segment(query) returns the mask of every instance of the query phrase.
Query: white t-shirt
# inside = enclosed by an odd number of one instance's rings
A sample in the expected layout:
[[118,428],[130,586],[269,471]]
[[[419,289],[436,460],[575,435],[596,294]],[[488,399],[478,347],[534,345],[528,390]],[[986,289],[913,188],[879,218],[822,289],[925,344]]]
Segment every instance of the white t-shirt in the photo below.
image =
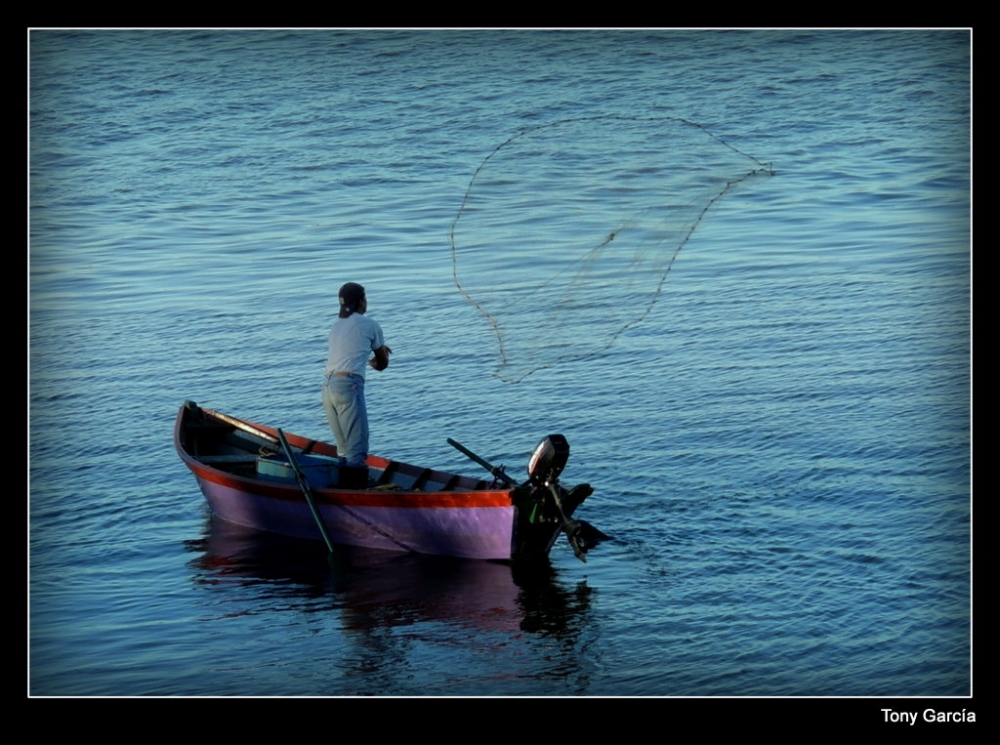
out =
[[368,366],[367,362],[374,350],[384,346],[383,330],[376,321],[358,312],[354,312],[346,318],[339,318],[333,325],[328,336],[328,357],[325,370],[327,376],[336,372],[345,372],[357,374],[364,378]]

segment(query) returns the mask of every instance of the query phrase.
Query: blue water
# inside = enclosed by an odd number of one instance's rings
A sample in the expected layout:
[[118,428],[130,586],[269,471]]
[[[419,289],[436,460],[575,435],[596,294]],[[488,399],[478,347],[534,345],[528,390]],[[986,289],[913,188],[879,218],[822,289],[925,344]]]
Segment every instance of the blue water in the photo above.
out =
[[[392,31],[39,31],[30,33],[30,610],[30,696],[678,696],[963,697],[971,695],[970,34],[965,31]],[[513,385],[493,375],[501,361],[491,327],[455,287],[449,231],[475,172],[495,147],[526,127],[596,116],[683,117],[775,169],[720,201],[679,253],[650,312],[603,351],[585,337],[570,340],[588,355],[542,370]],[[578,514],[614,537],[580,564],[561,540],[546,572],[526,577],[504,565],[347,551],[331,569],[322,550],[216,524],[172,446],[173,417],[183,400],[329,440],[318,391],[338,285],[361,281],[393,352],[392,366],[367,384],[375,453],[477,476],[481,470],[445,442],[449,436],[518,474],[540,437],[560,431],[572,445],[564,482],[590,482],[596,490]],[[545,247],[567,243],[549,219],[568,197],[528,168],[510,186],[512,196],[537,195],[540,210],[515,217],[538,242],[531,268],[543,282],[551,268]],[[560,342],[554,309],[540,301],[512,311],[519,326]],[[461,268],[471,276],[525,269],[525,260],[487,251]],[[664,161],[685,159],[665,146],[636,185],[641,190],[669,187]],[[594,157],[611,166],[626,155],[612,136]],[[603,210],[628,212],[628,199],[610,194]]]

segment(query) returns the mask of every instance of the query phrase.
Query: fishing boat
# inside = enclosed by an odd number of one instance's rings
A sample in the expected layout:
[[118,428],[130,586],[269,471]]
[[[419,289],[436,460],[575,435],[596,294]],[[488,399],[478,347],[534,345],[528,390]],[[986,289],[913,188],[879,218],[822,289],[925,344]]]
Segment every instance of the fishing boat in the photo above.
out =
[[334,544],[477,559],[512,561],[545,558],[562,533],[577,557],[586,562],[586,552],[607,536],[585,521],[572,519],[576,509],[594,490],[586,483],[566,489],[558,482],[570,449],[563,435],[549,435],[540,442],[529,459],[526,480],[519,484],[500,467],[495,467],[452,439],[447,441],[491,473],[492,479],[480,479],[421,467],[369,454],[365,466],[348,466],[334,445],[235,417],[186,401],[178,412],[174,435],[177,452],[195,477],[213,513],[227,522],[304,539],[325,540],[332,551]]

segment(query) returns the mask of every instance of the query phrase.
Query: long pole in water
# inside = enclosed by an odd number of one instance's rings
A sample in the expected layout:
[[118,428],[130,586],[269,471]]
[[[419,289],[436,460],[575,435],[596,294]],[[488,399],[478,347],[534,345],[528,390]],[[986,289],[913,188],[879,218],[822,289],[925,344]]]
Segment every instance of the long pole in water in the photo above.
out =
[[329,535],[316,507],[311,490],[305,477],[300,469],[282,430],[278,427],[277,432],[279,441],[292,468],[297,481],[330,553],[334,554],[334,547]]

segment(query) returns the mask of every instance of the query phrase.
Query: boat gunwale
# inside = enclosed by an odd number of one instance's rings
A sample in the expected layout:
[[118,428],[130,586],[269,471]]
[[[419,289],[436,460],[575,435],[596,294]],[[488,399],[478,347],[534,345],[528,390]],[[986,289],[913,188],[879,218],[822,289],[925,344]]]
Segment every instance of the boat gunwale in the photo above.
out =
[[[504,508],[513,506],[513,488],[458,489],[447,491],[426,491],[399,489],[343,489],[333,488],[311,488],[318,504],[371,507],[417,509],[440,508]],[[203,462],[186,449],[182,435],[188,408],[184,404],[177,415],[174,436],[176,450],[196,478],[266,498],[301,503],[303,496],[298,485],[264,481],[230,472]],[[239,422],[277,441],[277,429],[202,407],[197,407],[208,417],[239,430]],[[290,445],[299,449],[307,448],[310,454],[335,455],[336,448],[328,443],[289,433],[284,433]],[[399,470],[423,471],[427,469],[369,454],[366,465],[384,470],[394,463]],[[462,475],[433,470],[431,474],[470,480],[474,479]]]

